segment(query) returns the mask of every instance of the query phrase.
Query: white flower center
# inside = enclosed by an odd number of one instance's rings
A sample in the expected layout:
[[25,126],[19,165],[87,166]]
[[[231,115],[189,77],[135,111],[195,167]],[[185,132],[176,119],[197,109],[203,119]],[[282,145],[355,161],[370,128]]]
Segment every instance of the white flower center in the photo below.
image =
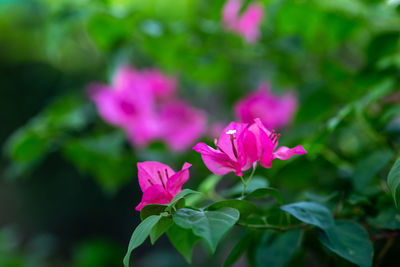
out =
[[236,130],[228,130],[226,133],[226,134],[231,135],[235,134],[236,132]]

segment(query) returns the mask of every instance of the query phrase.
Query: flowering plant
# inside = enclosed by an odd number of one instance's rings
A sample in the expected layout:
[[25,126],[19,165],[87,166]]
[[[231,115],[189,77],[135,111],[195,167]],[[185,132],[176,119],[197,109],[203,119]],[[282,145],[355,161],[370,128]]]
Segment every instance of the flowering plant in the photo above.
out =
[[[141,212],[142,223],[134,230],[124,262],[125,266],[129,266],[132,251],[142,243],[149,234],[152,244],[165,232],[172,244],[180,251],[189,263],[191,259],[191,251],[196,242],[203,239],[213,253],[216,249],[218,244],[225,234],[235,225],[249,229],[268,229],[284,231],[291,229],[304,229],[308,225],[300,224],[275,225],[267,223],[259,208],[251,200],[255,198],[261,198],[271,195],[277,200],[277,205],[282,204],[282,198],[278,190],[264,185],[255,185],[253,178],[258,165],[267,168],[271,168],[272,160],[276,158],[286,160],[296,154],[301,155],[307,153],[300,144],[294,148],[282,147],[277,149],[279,134],[266,129],[258,117],[253,124],[231,122],[220,135],[219,139],[215,141],[216,149],[210,147],[204,143],[199,143],[192,148],[201,154],[204,163],[215,175],[224,175],[232,172],[241,179],[242,189],[239,197],[235,197],[237,193],[233,191],[227,194],[225,198],[218,196],[219,201],[213,201],[206,195],[210,192],[200,192],[187,189],[181,190],[182,185],[189,179],[189,168],[191,164],[185,163],[180,171],[176,173],[167,165],[157,162],[144,162],[138,163],[138,176],[143,195],[141,203],[135,208]],[[300,215],[290,210],[299,206],[307,210],[314,208],[319,209],[326,213],[324,208],[315,204],[308,204],[304,202],[281,206],[282,212],[287,212],[299,219]],[[244,172],[252,168],[251,172],[247,178],[244,177]],[[262,221],[262,223],[253,224],[255,218]],[[305,222],[311,225],[315,225],[306,218]],[[207,179],[217,179],[214,175]],[[185,240],[184,244],[179,242]]]

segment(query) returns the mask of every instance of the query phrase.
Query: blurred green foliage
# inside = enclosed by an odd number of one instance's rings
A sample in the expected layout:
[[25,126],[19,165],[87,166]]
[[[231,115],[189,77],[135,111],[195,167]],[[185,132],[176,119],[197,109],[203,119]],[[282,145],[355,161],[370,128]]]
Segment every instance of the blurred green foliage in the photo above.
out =
[[[271,170],[258,170],[257,174],[268,178],[269,184],[280,189],[285,203],[306,199],[322,203],[334,212],[337,219],[354,219],[369,229],[375,252],[375,265],[394,266],[398,248],[399,215],[385,181],[391,167],[399,154],[400,131],[399,84],[400,56],[400,9],[398,5],[376,0],[262,0],[266,14],[261,28],[262,38],[257,44],[248,44],[238,36],[224,31],[221,25],[221,11],[224,1],[181,0],[102,0],[96,1],[0,0],[0,116],[2,123],[0,137],[4,144],[4,155],[0,163],[2,174],[0,182],[0,226],[14,223],[22,225],[21,233],[26,239],[33,240],[36,232],[55,222],[49,231],[67,252],[52,251],[35,266],[51,265],[53,258],[59,265],[97,266],[100,260],[118,267],[121,263],[121,251],[125,248],[132,230],[139,217],[133,210],[140,197],[135,172],[135,161],[158,160],[178,168],[184,160],[192,163],[190,187],[195,188],[210,174],[195,152],[173,155],[158,143],[144,149],[131,149],[121,132],[101,121],[86,96],[85,87],[91,81],[109,82],[114,69],[121,63],[130,63],[140,68],[155,67],[179,77],[180,95],[208,112],[210,122],[232,120],[232,104],[256,87],[260,81],[269,80],[277,92],[292,88],[297,91],[300,107],[293,125],[282,131],[282,145],[303,144],[309,153],[294,160],[277,162]],[[293,242],[295,233],[280,236],[264,235],[258,248],[251,252],[251,246],[245,251],[250,263],[256,265],[268,255],[278,255],[271,265],[344,265],[345,261],[337,257],[326,257],[325,250],[315,243],[318,234],[307,236],[303,243],[306,248],[282,252],[281,247],[288,249],[284,244]],[[14,246],[16,242],[5,227],[0,236],[0,266],[29,266],[31,254],[24,244]],[[220,247],[212,258],[195,246],[194,265],[220,264],[229,251]],[[69,222],[38,216],[28,223],[22,215],[32,207],[43,212],[57,210],[62,218],[70,218]],[[95,223],[87,218],[94,206],[105,205],[104,217],[121,214],[111,227],[108,221]],[[99,242],[76,245],[91,236],[84,231],[107,238],[116,238],[117,244]],[[54,202],[54,199],[38,200],[49,195],[68,200],[68,204],[54,203],[58,209],[44,209],[41,201]],[[342,221],[343,231],[360,231],[359,226]],[[217,189],[226,191],[235,181],[222,180]],[[144,262],[153,262],[151,251],[140,250]],[[232,248],[239,236],[233,235],[225,240],[227,248]],[[161,238],[159,242],[160,256],[169,245]],[[320,236],[328,247],[334,247],[336,242]],[[171,256],[171,265],[184,263],[177,257]],[[215,184],[203,185],[204,191],[214,189]],[[78,209],[85,200],[88,210]],[[292,259],[281,257],[281,253],[293,255]],[[21,199],[30,199],[32,203],[24,203]],[[39,196],[26,198],[25,194]],[[65,226],[73,221],[71,229]]]

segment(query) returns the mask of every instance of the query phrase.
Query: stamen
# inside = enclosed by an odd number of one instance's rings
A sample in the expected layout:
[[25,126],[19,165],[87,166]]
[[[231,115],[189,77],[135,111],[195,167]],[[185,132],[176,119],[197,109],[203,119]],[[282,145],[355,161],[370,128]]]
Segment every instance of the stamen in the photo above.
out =
[[234,141],[235,138],[232,133],[230,136],[230,138],[232,146],[232,150],[236,158],[238,158],[238,154],[234,143]]
[[275,131],[276,130],[272,130],[270,133],[269,138],[272,139],[270,138],[274,135]]
[[226,134],[231,135],[235,134],[236,132],[236,130],[228,130],[226,133]]
[[160,181],[161,181],[163,188],[166,189],[164,182],[162,178],[161,172],[159,171],[157,171],[159,176]]
[[166,169],[165,168],[165,172],[167,180],[168,180],[169,176],[168,174],[168,170]]
[[152,181],[149,179],[148,178],[148,182],[153,186],[154,185]]
[[223,151],[221,147],[217,145],[216,144],[217,149],[218,149],[222,152],[226,154],[225,151]]

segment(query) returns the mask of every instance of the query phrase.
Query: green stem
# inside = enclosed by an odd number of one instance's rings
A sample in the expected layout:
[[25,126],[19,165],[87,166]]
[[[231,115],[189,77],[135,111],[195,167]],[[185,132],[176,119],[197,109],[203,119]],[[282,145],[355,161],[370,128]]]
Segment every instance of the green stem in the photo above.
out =
[[242,201],[244,199],[244,195],[246,190],[247,184],[245,183],[243,183],[243,188],[241,196]]
[[253,177],[255,172],[258,165],[257,162],[253,167],[252,171],[246,183],[246,187],[248,185],[250,181]]
[[241,198],[242,199],[244,199],[244,196],[247,186],[254,175],[255,171],[257,167],[257,162],[253,167],[252,171],[249,177],[246,182],[244,180],[242,176],[240,176],[242,181],[243,187]]

